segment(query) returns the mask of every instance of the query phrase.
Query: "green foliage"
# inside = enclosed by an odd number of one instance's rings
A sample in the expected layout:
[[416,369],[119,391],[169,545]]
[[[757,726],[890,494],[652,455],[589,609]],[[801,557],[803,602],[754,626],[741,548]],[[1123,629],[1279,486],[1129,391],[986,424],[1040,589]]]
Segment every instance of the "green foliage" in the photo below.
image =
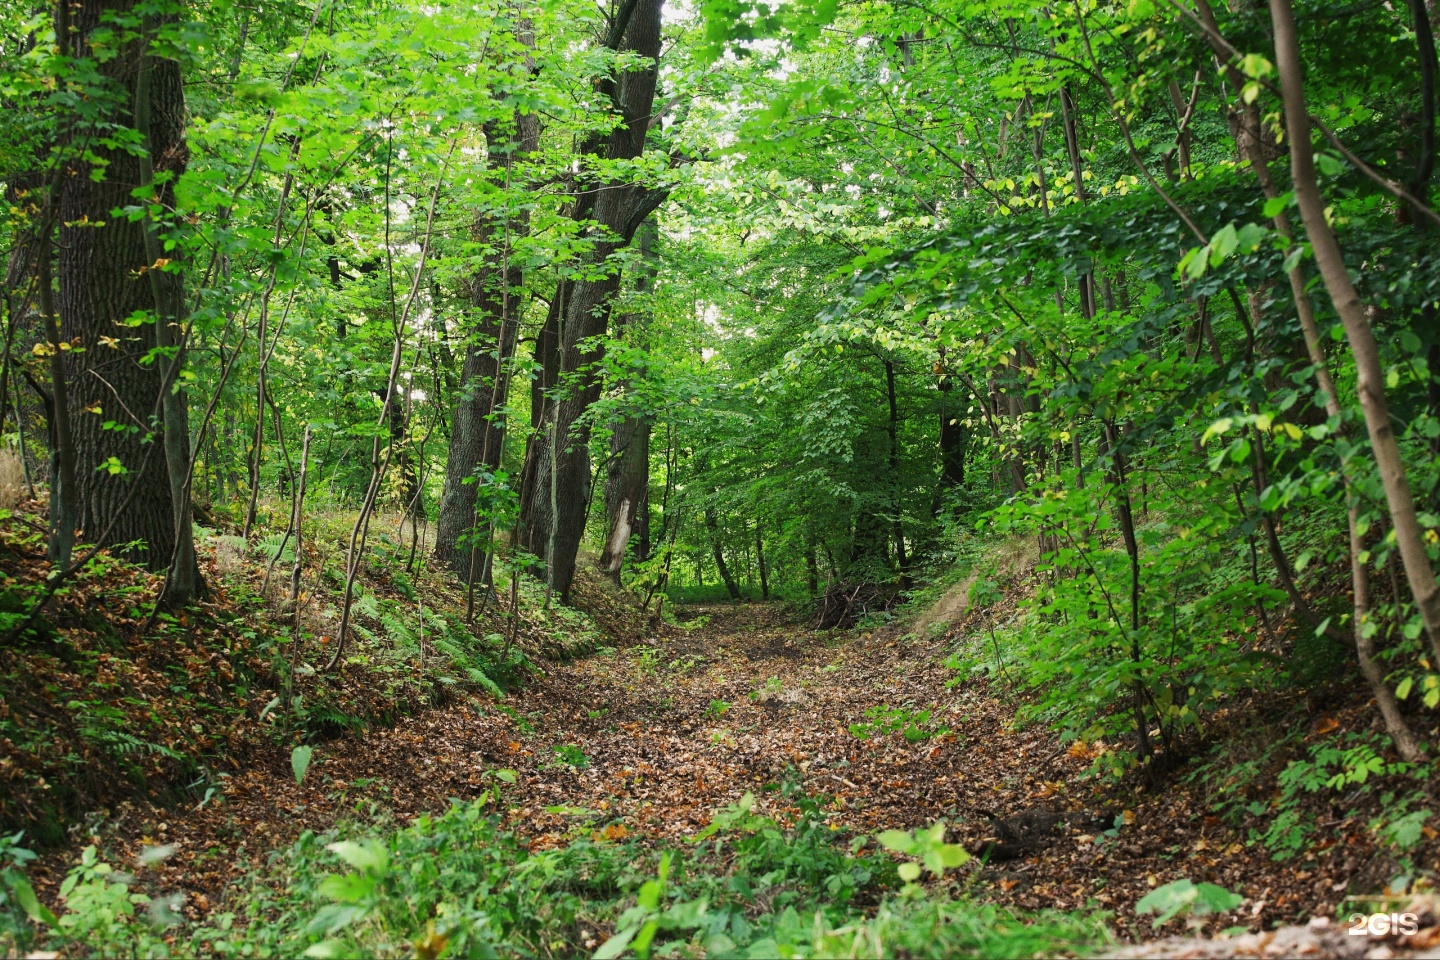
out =
[[1432,815],[1431,811],[1420,809],[1399,815],[1375,825],[1380,836],[1387,844],[1402,852],[1407,852],[1416,846],[1422,838],[1425,823]]
[[293,748],[291,752],[291,766],[294,777],[297,783],[302,783],[310,765],[314,749],[307,745],[301,745]]
[[[1423,809],[1409,810],[1410,800],[1397,799],[1395,784],[1423,784],[1432,774],[1429,766],[1387,760],[1376,749],[1383,746],[1375,738],[1350,732],[1309,746],[1306,758],[1290,760],[1278,774],[1276,795],[1267,801],[1255,800],[1243,808],[1253,816],[1262,817],[1263,829],[1251,828],[1250,839],[1264,844],[1275,860],[1287,860],[1305,852],[1316,830],[1313,807],[1306,799],[1318,793],[1337,802],[1343,795],[1378,794],[1388,815],[1372,822],[1371,828],[1381,839],[1403,851],[1416,843],[1429,812]],[[1232,801],[1232,811],[1239,803]]]
[[1136,905],[1136,912],[1141,915],[1156,914],[1151,926],[1158,927],[1178,915],[1184,914],[1197,919],[1218,913],[1225,913],[1236,909],[1245,898],[1227,891],[1222,887],[1209,883],[1196,884],[1187,878],[1158,887],[1139,900]]
[[[247,885],[231,913],[212,917],[204,926],[175,929],[174,955],[338,957],[422,953],[457,956],[533,954],[666,955],[703,948],[711,957],[885,956],[898,947],[915,956],[1027,957],[1039,952],[1079,951],[1107,942],[1101,918],[1051,912],[1022,916],[901,881],[924,865],[937,875],[963,861],[959,848],[943,842],[944,826],[881,837],[881,843],[919,861],[897,865],[887,855],[851,853],[865,845],[837,834],[824,823],[823,797],[810,797],[787,783],[785,805],[797,805],[802,815],[788,827],[756,811],[751,795],[720,811],[686,850],[653,851],[637,844],[608,842],[583,823],[565,846],[539,852],[500,828],[490,814],[491,795],[392,831],[345,827],[325,835],[306,834]],[[134,912],[138,897],[90,852],[73,873],[71,908],[83,911],[67,927],[65,914],[43,942],[64,945],[83,933],[93,953],[164,955],[148,921]],[[603,943],[592,936],[598,923],[616,931]]]
[[554,745],[553,750],[559,763],[578,769],[584,769],[590,765],[590,759],[579,747],[569,744]]
[[876,837],[877,841],[887,849],[914,860],[900,866],[898,870],[900,878],[908,884],[913,884],[919,879],[922,867],[937,878],[941,877],[946,869],[961,866],[971,858],[961,845],[945,843],[946,827],[942,820],[925,830],[918,830],[913,833],[895,830],[884,831]]
[[9,836],[0,836],[0,947],[10,952],[18,952],[27,948],[33,937],[31,923],[42,923],[54,927],[58,918],[39,902],[25,872],[26,864],[35,859],[34,852],[19,845],[23,834],[17,833]]
[[865,709],[866,721],[849,724],[848,730],[855,738],[866,739],[901,734],[907,742],[914,743],[949,733],[950,728],[932,723],[933,710],[927,709],[920,710],[883,705]]

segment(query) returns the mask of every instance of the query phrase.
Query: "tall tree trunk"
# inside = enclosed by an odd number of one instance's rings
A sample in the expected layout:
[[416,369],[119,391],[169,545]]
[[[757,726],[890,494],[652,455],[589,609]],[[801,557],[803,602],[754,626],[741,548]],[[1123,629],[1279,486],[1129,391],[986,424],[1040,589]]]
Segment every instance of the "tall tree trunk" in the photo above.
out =
[[520,516],[513,534],[512,544],[529,549],[528,524],[534,512],[534,499],[536,495],[536,476],[540,454],[544,449],[543,427],[550,417],[552,396],[559,377],[559,333],[564,304],[571,288],[569,280],[561,280],[547,310],[547,316],[536,336],[532,354],[535,372],[531,380],[530,426],[519,486]]
[[[146,257],[151,266],[146,272],[156,307],[156,341],[164,352],[154,361],[162,366],[161,403],[165,460],[174,516],[174,540],[161,597],[166,605],[177,609],[204,595],[207,590],[199,569],[194,540],[191,497],[192,464],[188,411],[188,395],[180,374],[186,361],[188,343],[184,286],[180,273],[160,268],[164,248],[154,215],[143,220]],[[141,135],[143,152],[138,156],[143,184],[155,183],[156,126],[151,113],[152,87],[157,77],[155,58],[142,49],[134,103],[136,129]],[[163,95],[177,103],[183,123],[184,100],[178,69],[163,75],[163,81],[177,86]],[[185,163],[181,158],[178,169],[167,170],[178,178]],[[155,193],[159,199],[166,187],[160,186]],[[166,192],[163,200],[173,200],[173,193]],[[164,204],[159,211],[174,213]]]
[[[630,537],[642,534],[641,528],[648,525],[649,450],[652,419],[647,412],[634,411],[613,425],[610,444],[611,450],[605,493],[607,521],[605,544],[598,564],[601,571],[618,585]],[[637,234],[636,245],[643,259],[638,269],[634,287],[637,295],[648,292],[655,270],[650,260],[657,232],[653,220],[647,220]],[[631,342],[644,348],[647,335],[641,327],[642,313],[632,312],[617,319],[617,332],[627,330]],[[632,393],[632,384],[627,381],[622,387],[627,394]],[[646,559],[642,549],[640,559]]]
[[1293,187],[1315,259],[1335,309],[1340,316],[1356,365],[1358,394],[1388,504],[1390,516],[1409,585],[1436,657],[1440,659],[1440,592],[1429,557],[1387,405],[1384,372],[1376,339],[1326,214],[1313,162],[1310,118],[1307,111],[1297,33],[1289,0],[1269,0],[1278,72],[1281,80],[1286,125],[1289,138]]
[[[534,472],[528,502],[529,515],[523,523],[525,547],[545,559],[546,585],[567,598],[584,529],[590,492],[589,429],[582,416],[599,396],[601,383],[596,368],[602,352],[595,340],[607,333],[610,309],[621,284],[611,260],[613,254],[629,243],[642,222],[664,199],[664,193],[621,181],[593,185],[587,181],[583,200],[575,208],[596,224],[588,262],[599,270],[572,282],[559,320],[559,382],[566,384],[566,394],[548,407],[550,429],[539,432],[530,452]],[[642,154],[652,112],[658,68],[662,0],[635,0],[633,6],[621,5],[628,19],[611,27],[620,31],[617,49],[649,59],[649,68],[625,72],[609,81],[611,100],[620,107],[621,123],[589,154],[614,160],[631,159]]]
[[[145,182],[140,158],[130,151],[91,147],[107,164],[99,169],[74,158],[61,184],[59,206],[58,304],[63,339],[84,349],[69,352],[70,413],[74,437],[80,526],[89,538],[103,537],[106,544],[137,544],[127,553],[155,569],[168,567],[176,543],[174,501],[165,458],[154,454],[164,381],[164,363],[151,360],[151,351],[160,344],[158,323],[129,326],[126,320],[138,312],[155,318],[164,312],[145,273],[153,266],[146,249],[146,225],[111,213],[134,203],[134,185]],[[151,64],[148,97],[151,156],[154,172],[179,175],[189,156],[183,137],[184,103],[179,63],[157,58]],[[108,17],[127,15],[134,5],[127,1],[81,0],[67,5],[60,34],[71,57],[92,57],[89,39],[95,31],[114,32]],[[134,127],[133,105],[144,51],[143,40],[126,41],[115,56],[97,64],[97,70],[128,93],[111,121]],[[162,209],[173,205],[169,183],[155,192]],[[103,168],[102,180],[91,176]],[[120,429],[105,429],[110,421]]]
[[[489,244],[491,251],[472,282],[471,301],[478,315],[478,330],[466,347],[462,366],[460,396],[454,414],[443,489],[436,525],[436,556],[464,577],[472,564],[472,544],[467,538],[476,524],[477,489],[473,480],[478,467],[492,473],[501,466],[502,441],[506,427],[504,409],[509,387],[509,369],[517,341],[522,301],[518,293],[524,277],[520,268],[508,264],[511,242],[527,228],[527,215],[521,212],[498,223],[488,217],[477,222],[474,232],[478,239]],[[493,154],[507,167],[507,180],[513,165],[538,148],[539,116],[516,113],[513,133],[491,126],[486,130]]]
[[62,573],[69,567],[80,514],[76,475],[73,431],[70,417],[65,355],[61,348],[60,326],[55,309],[49,243],[43,241],[39,250],[38,281],[42,319],[50,349],[51,399],[49,404],[50,434],[52,450],[50,478],[50,531],[47,549],[48,558],[55,570]]
[[[1370,610],[1368,572],[1363,561],[1364,545],[1359,526],[1358,497],[1354,487],[1353,465],[1347,460],[1341,464],[1347,503],[1347,530],[1352,580],[1352,629],[1356,644],[1357,660],[1397,750],[1408,761],[1420,757],[1417,743],[1373,654],[1373,636],[1367,636]],[[1346,433],[1337,391],[1329,372],[1324,344],[1301,268],[1297,262],[1287,274],[1307,354],[1327,417],[1340,424],[1340,436]],[[1281,195],[1265,157],[1259,111],[1253,103],[1234,110],[1240,148],[1268,201]],[[1216,55],[1223,60],[1229,56],[1221,41],[1218,23],[1207,0],[1197,0],[1197,10]],[[1281,209],[1272,220],[1277,232],[1290,241],[1296,238],[1288,215]],[[1227,66],[1227,77],[1237,93],[1246,81],[1236,66]]]
[[[645,415],[626,418],[615,425],[611,439],[612,459],[609,468],[606,486],[607,531],[605,543],[598,564],[600,570],[616,584],[620,584],[621,572],[630,539],[640,534],[646,520],[644,516],[649,482],[649,454],[651,422]],[[645,559],[642,549],[639,559]]]

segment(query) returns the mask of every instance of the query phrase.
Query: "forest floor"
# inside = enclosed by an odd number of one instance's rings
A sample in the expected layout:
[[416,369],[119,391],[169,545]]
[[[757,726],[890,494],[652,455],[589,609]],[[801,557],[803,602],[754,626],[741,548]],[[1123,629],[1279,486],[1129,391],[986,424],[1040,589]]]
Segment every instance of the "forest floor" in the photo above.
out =
[[[495,783],[492,770],[513,770],[516,782],[502,787],[509,828],[528,838],[533,850],[563,845],[579,833],[672,846],[708,824],[713,811],[753,791],[759,810],[784,820],[782,783],[790,779],[827,798],[828,823],[863,835],[943,821],[973,850],[998,836],[1006,862],[973,863],[954,876],[973,896],[1017,907],[1110,911],[1117,934],[1126,940],[1156,935],[1134,905],[1149,889],[1181,878],[1216,883],[1247,898],[1236,912],[1212,919],[1211,928],[1264,927],[1342,913],[1345,894],[1380,890],[1388,879],[1376,853],[1341,831],[1304,862],[1277,863],[1210,812],[1188,782],[1173,779],[1161,788],[1117,788],[1085,775],[1090,763],[1082,751],[1067,750],[1046,730],[1015,723],[1015,698],[997,682],[958,675],[943,665],[954,639],[920,639],[891,625],[869,633],[815,634],[775,604],[693,606],[679,612],[682,627],[622,649],[607,648],[569,663],[548,665],[525,689],[492,704],[455,705],[321,743],[302,784],[291,777],[289,748],[277,746],[228,778],[222,798],[189,809],[120,803],[92,839],[117,863],[132,859],[147,845],[174,845],[176,853],[158,867],[157,885],[189,892],[187,912],[200,916],[223,906],[236,880],[305,830],[324,830],[340,820],[389,815],[399,822],[475,797]],[[53,890],[70,858],[57,851],[33,871],[38,887]]]

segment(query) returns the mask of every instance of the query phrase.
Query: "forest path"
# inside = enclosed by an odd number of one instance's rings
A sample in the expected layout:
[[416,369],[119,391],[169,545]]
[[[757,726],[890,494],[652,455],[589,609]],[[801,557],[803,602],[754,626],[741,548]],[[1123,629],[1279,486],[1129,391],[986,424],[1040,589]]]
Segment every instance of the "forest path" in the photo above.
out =
[[[271,747],[267,759],[227,779],[223,797],[197,807],[121,806],[98,839],[111,862],[132,862],[144,845],[173,844],[177,851],[151,876],[160,889],[189,892],[187,912],[198,915],[223,907],[229,885],[306,829],[321,831],[340,820],[387,814],[399,822],[478,796],[497,782],[493,771],[514,770],[515,782],[500,785],[508,825],[539,849],[563,844],[578,834],[676,845],[708,823],[715,810],[753,791],[758,811],[782,817],[793,810],[780,787],[788,781],[825,798],[828,821],[866,835],[947,820],[970,845],[990,832],[985,810],[1007,817],[1029,810],[1090,810],[1098,806],[1096,781],[1078,779],[1088,763],[1070,756],[1044,728],[1012,730],[1013,710],[1002,690],[978,678],[948,688],[956,674],[942,665],[948,645],[900,634],[896,627],[830,640],[787,618],[778,604],[693,606],[680,612],[688,628],[648,641],[555,666],[500,703],[434,710],[399,723],[319,744],[303,784],[293,781],[288,747]],[[1197,816],[1185,789],[1134,799],[1138,821],[1115,841],[1097,844],[1079,828],[1061,830],[1021,860],[985,867],[972,891],[1023,908],[1080,909],[1091,903],[1114,909],[1116,925],[1139,934],[1132,905],[1151,888],[1179,875],[1217,882],[1276,907],[1272,864],[1233,850],[1218,859],[1201,851],[1225,848],[1213,819]],[[1291,894],[1287,914],[1309,907],[1307,893]],[[48,862],[44,886],[59,882],[61,860]]]
[[[130,861],[146,845],[173,844],[177,852],[158,867],[161,888],[186,890],[197,914],[219,906],[234,879],[306,830],[324,830],[337,821],[385,812],[400,822],[477,796],[496,783],[492,771],[513,770],[517,782],[501,786],[509,826],[541,848],[564,843],[577,829],[675,843],[707,824],[714,810],[753,791],[759,811],[782,813],[786,804],[778,787],[788,779],[831,798],[831,822],[865,832],[974,818],[974,809],[1012,810],[1047,792],[1046,765],[1065,762],[1047,734],[1006,732],[1011,713],[981,689],[947,689],[940,646],[868,633],[844,640],[823,640],[774,604],[722,604],[682,609],[687,627],[662,638],[556,665],[498,704],[433,710],[398,723],[318,744],[303,784],[293,781],[288,747],[271,747],[262,761],[226,779],[222,795],[198,807],[121,804],[96,838],[116,863]],[[64,860],[47,858],[42,885],[57,884]],[[905,737],[906,720],[926,710],[930,717]],[[875,717],[876,707],[901,712]]]

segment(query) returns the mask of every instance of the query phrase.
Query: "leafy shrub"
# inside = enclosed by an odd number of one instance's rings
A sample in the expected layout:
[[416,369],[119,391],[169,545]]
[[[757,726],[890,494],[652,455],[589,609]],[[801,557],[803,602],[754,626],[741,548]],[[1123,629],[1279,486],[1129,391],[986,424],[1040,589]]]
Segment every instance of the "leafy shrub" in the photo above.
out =
[[[1285,860],[1303,851],[1314,829],[1313,820],[1304,803],[1305,796],[1322,792],[1338,794],[1356,788],[1370,788],[1379,778],[1416,776],[1422,781],[1429,776],[1429,771],[1410,763],[1387,761],[1377,750],[1373,737],[1351,732],[1343,737],[1312,745],[1307,759],[1293,760],[1277,775],[1278,795],[1270,801],[1255,801],[1246,808],[1254,815],[1270,815],[1265,830],[1252,830],[1250,839],[1263,843],[1276,860]],[[1418,838],[1428,811],[1407,811],[1408,802],[1396,803],[1393,794],[1387,794],[1385,808],[1393,814],[1389,820],[1378,820],[1371,826],[1385,841],[1402,849],[1413,846]]]
[[[1137,742],[1138,713],[1143,712],[1146,730],[1159,729],[1160,745],[1168,747],[1232,696],[1275,676],[1272,656],[1258,647],[1255,609],[1278,602],[1283,595],[1236,572],[1239,557],[1229,533],[1239,520],[1227,503],[1201,503],[1175,495],[1153,503],[1150,523],[1136,526],[1139,566],[1132,565],[1112,515],[1116,487],[1092,483],[1076,489],[1057,483],[1035,499],[1018,498],[991,513],[991,526],[1006,534],[1055,535],[1055,544],[1037,568],[1041,580],[1014,623],[997,642],[1007,646],[1006,662],[1017,665],[1020,681],[1034,693],[1021,716],[1052,723],[1068,740]],[[983,643],[977,638],[948,662],[953,669],[989,669]],[[1094,769],[1118,776],[1133,764],[1139,752],[1100,751]]]

